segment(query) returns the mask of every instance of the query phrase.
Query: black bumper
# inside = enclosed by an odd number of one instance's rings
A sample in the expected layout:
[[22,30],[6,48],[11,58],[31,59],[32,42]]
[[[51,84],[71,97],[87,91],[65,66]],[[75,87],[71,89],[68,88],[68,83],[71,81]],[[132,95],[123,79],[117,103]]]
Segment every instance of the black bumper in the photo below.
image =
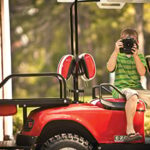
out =
[[33,146],[34,145],[36,141],[36,137],[32,136],[25,135],[19,134],[18,134],[16,138],[16,145],[21,146]]

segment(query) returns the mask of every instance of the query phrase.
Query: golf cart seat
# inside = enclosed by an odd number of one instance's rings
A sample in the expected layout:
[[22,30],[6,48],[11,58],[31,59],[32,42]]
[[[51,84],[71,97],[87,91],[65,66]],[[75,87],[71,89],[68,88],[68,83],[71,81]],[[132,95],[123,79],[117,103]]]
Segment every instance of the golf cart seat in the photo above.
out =
[[7,105],[0,105],[0,116],[6,116],[15,115],[17,112],[17,106],[13,104],[8,104],[10,105],[5,104]]
[[70,76],[72,72],[75,65],[74,57],[75,56],[71,55],[67,54],[69,55],[64,55],[59,62],[57,70],[57,73],[61,74],[66,80],[69,79]]
[[[124,110],[125,108],[125,104],[126,100],[123,98],[118,99],[112,98],[106,98],[104,99],[97,99],[92,101],[91,103],[99,107],[111,110]],[[137,111],[145,111],[145,103],[141,100],[140,99],[137,105]]]
[[[93,99],[91,102],[93,104],[99,107],[112,110],[123,110],[125,109],[125,105],[126,101],[124,94],[117,88],[113,85],[108,83],[103,83],[99,85],[98,85],[94,87],[93,87],[92,91],[92,95]],[[145,111],[145,103],[141,100],[140,99],[137,105],[137,111]],[[122,98],[113,98],[112,94],[112,90],[116,90],[121,96],[122,94]],[[96,95],[96,88],[99,92],[99,96]],[[105,94],[103,93],[104,91],[105,93]]]
[[81,71],[83,74],[81,77],[83,80],[87,81],[91,80],[95,77],[96,71],[96,67],[95,62],[92,56],[93,55],[91,55],[87,53],[82,53],[84,54],[80,54],[79,57],[79,64]]

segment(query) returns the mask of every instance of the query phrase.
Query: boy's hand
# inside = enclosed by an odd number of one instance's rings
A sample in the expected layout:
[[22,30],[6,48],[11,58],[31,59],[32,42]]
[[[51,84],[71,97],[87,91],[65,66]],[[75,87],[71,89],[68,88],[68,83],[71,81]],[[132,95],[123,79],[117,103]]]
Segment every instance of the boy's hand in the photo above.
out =
[[138,49],[136,44],[135,43],[132,49],[133,56],[137,56],[138,54]]
[[120,48],[123,48],[123,43],[120,41],[123,39],[119,39],[115,44],[115,52],[119,53],[120,52]]

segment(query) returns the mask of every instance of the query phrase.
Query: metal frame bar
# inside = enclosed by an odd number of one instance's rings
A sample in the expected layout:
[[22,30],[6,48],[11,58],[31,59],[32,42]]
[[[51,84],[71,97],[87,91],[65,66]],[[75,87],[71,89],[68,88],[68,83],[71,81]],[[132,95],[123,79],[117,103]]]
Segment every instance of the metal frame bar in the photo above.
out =
[[74,3],[72,3],[70,7],[70,23],[71,37],[71,54],[74,55],[74,44],[73,46],[74,42],[74,35],[73,26],[74,28],[73,23],[73,9]]
[[[74,101],[75,103],[79,101],[79,94],[81,90],[79,89],[78,82],[78,78],[79,74],[78,69],[79,69],[78,62],[78,58],[79,50],[78,52],[79,47],[78,34],[78,3],[83,2],[99,2],[99,0],[79,0],[81,1],[76,0],[71,4],[70,9],[70,22],[71,38],[71,54],[74,55],[75,55],[76,59],[76,65],[75,70],[73,74],[73,84],[74,90],[72,90],[74,97]],[[74,42],[75,44],[75,49],[74,46]],[[74,11],[74,15],[73,17],[73,13]]]
[[[18,77],[47,77],[45,76],[52,77],[56,77],[58,79],[60,87],[60,98],[55,98],[57,99],[50,98],[45,100],[49,100],[48,101],[48,102],[46,101],[46,105],[49,104],[50,104],[50,99],[51,99],[55,100],[52,102],[55,103],[54,102],[58,104],[59,104],[59,101],[58,100],[62,99],[66,101],[67,103],[66,96],[66,82],[64,78],[59,74],[55,73],[32,73],[28,74],[13,74],[6,77],[0,84],[0,88],[2,88],[7,82],[8,81],[13,78]],[[0,101],[0,104],[4,105],[9,104],[11,103],[16,105],[18,104],[23,107],[23,124],[25,124],[27,117],[27,108],[29,105],[33,106],[37,105],[36,106],[40,105],[40,107],[42,102],[43,104],[43,99],[45,98],[35,98],[36,100],[34,105],[33,102],[33,98],[30,98],[31,101],[28,100],[30,99],[17,99],[19,100],[13,99],[3,99],[3,101]],[[12,100],[14,101],[9,101]],[[63,100],[62,102],[64,102]],[[55,105],[53,104],[51,104],[53,105]],[[40,101],[37,101],[38,100]]]
[[96,86],[92,88],[92,98],[97,98],[98,98],[98,97],[96,97],[96,89],[99,89],[99,98],[100,99],[104,98],[102,96],[102,89],[103,89],[108,92],[111,93],[111,91],[105,87],[110,87],[117,91],[118,93],[124,97],[126,97],[124,95],[119,89],[112,85],[108,83],[103,83],[101,84]]
[[74,9],[75,15],[75,44],[76,58],[78,55],[78,0],[75,0],[74,6],[75,5]]
[[[52,76],[57,78],[59,82],[60,86],[60,98],[62,98],[62,92],[65,99],[66,97],[66,82],[64,78],[59,74],[55,73],[28,73],[30,74],[26,73],[28,74],[13,74],[6,77],[0,84],[0,88],[2,88],[7,82],[9,80],[13,78],[20,77],[47,77],[45,76],[49,77],[53,77]],[[63,87],[62,89],[62,85],[63,83]]]

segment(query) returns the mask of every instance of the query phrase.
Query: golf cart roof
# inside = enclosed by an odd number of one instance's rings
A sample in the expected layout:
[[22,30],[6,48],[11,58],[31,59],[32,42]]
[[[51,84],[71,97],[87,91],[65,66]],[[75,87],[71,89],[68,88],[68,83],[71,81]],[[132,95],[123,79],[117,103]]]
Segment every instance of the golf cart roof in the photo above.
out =
[[[89,2],[87,1],[92,2],[119,2],[132,3],[149,3],[150,1],[150,0],[76,0],[79,2]],[[57,2],[65,2],[63,3],[67,2],[65,3],[71,3],[76,1],[74,0],[57,0]]]
[[98,7],[104,9],[122,9],[126,2],[127,3],[150,3],[150,0],[57,0],[57,2],[67,3],[80,2],[96,2]]

